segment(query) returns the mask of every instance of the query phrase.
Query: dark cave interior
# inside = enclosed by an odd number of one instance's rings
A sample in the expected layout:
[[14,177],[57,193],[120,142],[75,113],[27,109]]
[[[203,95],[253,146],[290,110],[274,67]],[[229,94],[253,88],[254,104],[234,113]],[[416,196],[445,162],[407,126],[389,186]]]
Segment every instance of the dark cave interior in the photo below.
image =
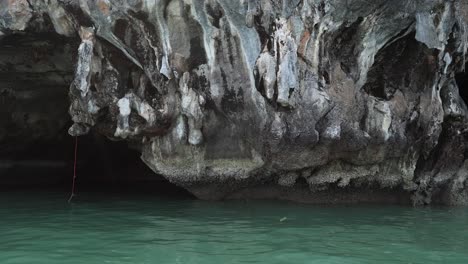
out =
[[[192,196],[187,191],[172,184],[152,171],[141,161],[139,152],[129,147],[125,141],[115,142],[102,136],[92,133],[78,138],[76,193],[89,192],[131,194],[148,194],[160,196],[173,196],[190,198]],[[70,192],[72,183],[74,164],[75,138],[68,136],[52,141],[36,141],[20,151],[10,153],[9,158],[0,157],[0,177],[4,178],[0,181],[0,190],[22,190],[35,189]]]

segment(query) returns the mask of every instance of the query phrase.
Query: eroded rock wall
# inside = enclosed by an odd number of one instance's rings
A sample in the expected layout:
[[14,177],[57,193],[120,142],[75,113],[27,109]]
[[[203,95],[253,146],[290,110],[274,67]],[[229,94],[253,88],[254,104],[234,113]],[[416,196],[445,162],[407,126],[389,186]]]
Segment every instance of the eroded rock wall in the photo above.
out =
[[402,0],[328,0],[79,0],[0,0],[0,43],[10,35],[27,35],[50,31],[77,43],[74,78],[70,82],[70,114],[74,123],[68,132],[76,137],[94,131],[115,139],[127,140],[141,149],[143,161],[154,171],[202,198],[209,199],[248,197],[268,197],[310,201],[360,201],[385,200],[389,192],[396,195],[392,199],[410,196],[414,204],[427,204],[435,200],[449,204],[468,203],[467,165],[465,156],[467,141],[467,107],[461,96],[453,75],[464,70],[468,41],[468,3],[464,0],[432,0],[424,1]]

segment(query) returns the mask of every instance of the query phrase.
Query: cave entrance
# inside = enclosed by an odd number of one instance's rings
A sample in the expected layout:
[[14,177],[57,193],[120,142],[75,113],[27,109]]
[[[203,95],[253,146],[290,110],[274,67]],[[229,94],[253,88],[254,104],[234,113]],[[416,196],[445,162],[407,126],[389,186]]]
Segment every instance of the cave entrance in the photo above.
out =
[[[59,191],[66,194],[70,192],[73,170],[74,139],[68,135],[67,131],[71,124],[68,112],[69,101],[68,94],[69,85],[73,79],[77,51],[80,42],[79,38],[66,38],[55,33],[22,33],[0,37],[0,190],[36,190]],[[139,152],[128,147],[127,142],[114,142],[91,132],[89,136],[79,137],[78,161],[76,191],[78,195],[83,192],[110,192],[114,193],[164,195],[183,197],[191,197],[187,191],[172,184],[162,177],[155,174],[141,161]]]
[[[467,106],[468,106],[468,72],[464,71],[466,72],[461,72],[455,75],[455,77],[459,90],[460,97],[461,97]],[[465,66],[465,69],[468,67],[468,62]]]
[[[191,198],[192,196],[188,191],[171,183],[163,177],[154,173],[141,159],[139,151],[129,146],[126,141],[112,141],[98,134],[91,133],[90,135],[79,137],[78,142],[77,182],[76,183],[77,193],[84,191],[85,192],[125,194],[146,194],[184,198]],[[69,138],[67,149],[67,153],[69,156],[66,177],[61,177],[58,183],[61,186],[65,186],[68,191],[71,185],[72,173],[72,166],[74,146],[74,140]]]
[[[163,177],[156,174],[144,164],[138,151],[129,147],[126,141],[114,142],[100,135],[91,133],[90,135],[79,137],[78,142],[76,193],[105,193],[129,195],[142,194],[182,198],[192,198],[191,194],[184,189],[172,184]],[[0,155],[0,190],[33,190],[58,191],[69,194],[72,182],[74,153],[74,139],[68,136],[58,138],[54,141],[37,141],[20,149],[12,150],[6,155]],[[67,130],[63,130],[64,135]]]

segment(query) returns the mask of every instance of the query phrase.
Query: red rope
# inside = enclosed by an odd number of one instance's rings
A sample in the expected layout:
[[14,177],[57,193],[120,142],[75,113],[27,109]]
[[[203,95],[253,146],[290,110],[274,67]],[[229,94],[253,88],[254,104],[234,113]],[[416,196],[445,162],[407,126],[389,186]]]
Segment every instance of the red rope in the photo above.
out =
[[75,195],[75,185],[76,175],[77,159],[78,141],[78,137],[75,137],[75,144],[74,159],[74,163],[73,178],[72,185],[71,194],[68,200],[68,203],[70,203],[72,199]]

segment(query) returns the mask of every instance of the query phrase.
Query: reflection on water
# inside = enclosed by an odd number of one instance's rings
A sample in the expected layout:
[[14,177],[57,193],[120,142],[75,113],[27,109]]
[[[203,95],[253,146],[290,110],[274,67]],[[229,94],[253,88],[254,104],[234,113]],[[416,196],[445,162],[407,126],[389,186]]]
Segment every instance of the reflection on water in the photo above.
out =
[[6,193],[0,194],[0,263],[48,264],[83,263],[238,263],[468,263],[468,208],[369,207],[365,206],[341,207],[322,207],[281,202],[247,202],[243,201],[211,202],[157,198],[150,196],[138,196],[122,197],[103,195],[82,194],[70,205],[66,203],[67,195],[54,193]]

